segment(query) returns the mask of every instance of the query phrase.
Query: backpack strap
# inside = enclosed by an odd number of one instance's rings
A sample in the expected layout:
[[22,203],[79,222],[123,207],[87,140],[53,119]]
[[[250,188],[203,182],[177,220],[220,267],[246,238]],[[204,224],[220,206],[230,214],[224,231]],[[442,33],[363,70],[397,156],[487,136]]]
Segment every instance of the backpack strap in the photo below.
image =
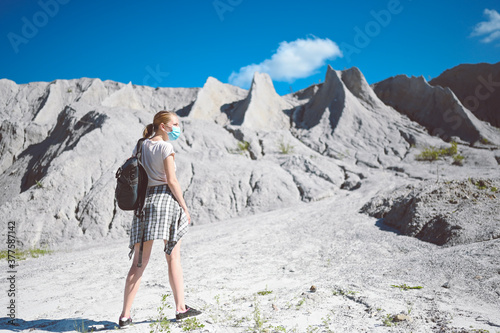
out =
[[[140,235],[141,241],[140,245],[138,262],[137,267],[141,267],[142,265],[142,260],[144,241],[144,234],[145,222],[143,218],[144,214],[143,210],[144,206],[144,202],[145,198],[141,198],[139,206],[136,211],[135,213],[138,218],[139,218],[140,222]],[[146,138],[143,138],[138,140],[136,147],[136,156],[138,160],[138,163],[142,165],[142,149],[143,143]]]
[[142,146],[145,139],[146,141],[146,138],[142,138],[140,139],[139,139],[136,145],[136,153],[135,155],[139,160],[142,164],[141,158],[142,154]]

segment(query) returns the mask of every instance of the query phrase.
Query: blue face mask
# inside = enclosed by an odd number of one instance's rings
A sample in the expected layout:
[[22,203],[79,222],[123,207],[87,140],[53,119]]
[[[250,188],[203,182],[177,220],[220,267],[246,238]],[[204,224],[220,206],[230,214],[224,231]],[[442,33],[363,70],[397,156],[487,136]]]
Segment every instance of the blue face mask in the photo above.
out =
[[178,139],[181,133],[180,127],[174,126],[172,126],[172,131],[167,133],[170,141],[174,141]]

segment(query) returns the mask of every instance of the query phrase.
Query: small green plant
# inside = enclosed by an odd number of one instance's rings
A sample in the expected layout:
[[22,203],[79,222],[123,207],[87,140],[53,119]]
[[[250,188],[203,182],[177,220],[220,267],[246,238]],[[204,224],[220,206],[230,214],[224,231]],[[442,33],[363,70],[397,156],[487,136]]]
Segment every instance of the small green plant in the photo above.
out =
[[235,319],[234,323],[232,325],[233,327],[237,327],[241,326],[242,323],[246,321],[247,321],[251,320],[246,317],[240,317],[242,318]]
[[440,155],[445,156],[453,156],[457,154],[458,150],[458,146],[456,142],[452,141],[451,143],[451,147],[449,148],[444,148],[439,151]]
[[214,312],[210,314],[210,318],[215,322],[219,322],[221,309],[220,299],[220,295],[218,294],[214,296],[214,299],[216,303],[216,307]]
[[411,302],[407,302],[407,311],[408,315],[410,315],[413,309],[413,303]]
[[387,316],[382,317],[384,327],[385,326],[390,327],[394,325],[395,325],[394,320],[393,321],[394,317],[390,314],[385,315]]
[[322,322],[322,323],[325,327],[325,331],[328,333],[333,333],[333,331],[330,327],[331,317],[330,315],[327,315],[326,318],[321,318]]
[[267,289],[267,285],[266,288],[266,289],[262,291],[257,292],[257,294],[262,296],[267,295],[272,293],[273,291]]
[[171,308],[170,304],[167,304],[167,298],[170,296],[167,294],[163,294],[162,296],[161,305],[157,308],[158,314],[158,315],[156,320],[150,319],[153,321],[149,324],[150,328],[150,333],[163,332],[169,333],[171,332],[170,327],[170,321],[166,316],[164,312],[166,308]]
[[193,318],[189,318],[185,319],[182,321],[180,326],[181,326],[183,331],[192,331],[197,329],[201,329],[205,327],[205,325],[199,322],[196,318],[192,317]]
[[301,298],[298,302],[296,306],[296,308],[298,311],[303,304],[304,304],[305,300],[304,298]]
[[489,144],[489,140],[485,138],[481,138],[480,141],[481,143],[485,144]]
[[421,289],[424,287],[420,286],[410,286],[406,284],[401,284],[403,285],[391,285],[392,287],[402,289],[400,290],[404,290],[407,291],[405,290],[416,289]]
[[425,149],[419,154],[418,155],[417,154],[415,158],[420,161],[434,161],[439,159],[439,150],[434,147],[429,147]]
[[285,327],[281,325],[277,326],[271,326],[270,324],[269,329],[273,332],[284,332],[286,333],[287,331]]
[[463,165],[463,161],[465,157],[463,155],[459,154],[458,154],[454,156],[453,157],[453,164],[456,165],[462,166]]
[[294,152],[294,146],[288,143],[285,143],[283,137],[278,144],[278,149],[281,154],[290,154]]
[[238,141],[236,149],[228,149],[228,152],[232,154],[238,154],[243,155],[247,152],[249,152],[250,143],[246,141]]
[[484,190],[488,187],[485,181],[484,180],[474,181],[473,180],[469,178],[469,182],[470,182],[474,185],[480,190]]
[[[25,260],[29,257],[33,258],[37,258],[43,255],[50,254],[53,252],[52,250],[39,248],[31,248],[33,249],[21,250],[16,250],[14,254],[11,250],[10,255],[11,257],[14,256],[16,260]],[[1,250],[0,253],[0,260],[6,258],[4,259],[8,259],[9,255],[9,254],[8,250]]]
[[458,154],[458,144],[452,140],[450,148],[444,148],[440,149],[433,146],[428,147],[423,150],[420,154],[416,155],[416,160],[421,161],[434,161],[438,159],[443,156],[450,156],[454,158],[454,162],[459,163],[463,161],[464,157]]
[[43,188],[44,187],[41,181],[37,180],[35,181],[36,183],[37,188]]
[[26,256],[30,256],[33,258],[39,258],[39,257],[44,255],[53,253],[53,251],[46,248],[42,249],[43,248],[33,248],[31,249],[26,251]]
[[259,305],[255,297],[253,316],[254,324],[254,330],[256,330],[258,332],[262,331],[265,321],[262,316],[261,312],[259,308]]
[[242,153],[249,150],[250,143],[246,141],[239,141],[237,145],[237,150]]
[[498,192],[498,188],[494,186],[489,189],[493,192]]
[[[85,322],[86,321],[82,320],[80,326],[75,320],[74,325],[75,332],[76,331],[82,333],[87,333],[89,332],[88,328],[85,324]],[[90,332],[92,332],[94,331],[93,327]]]
[[315,326],[309,325],[306,330],[307,333],[314,333],[319,331],[319,327]]
[[72,91],[72,89],[70,88],[66,91],[69,93],[73,92]]

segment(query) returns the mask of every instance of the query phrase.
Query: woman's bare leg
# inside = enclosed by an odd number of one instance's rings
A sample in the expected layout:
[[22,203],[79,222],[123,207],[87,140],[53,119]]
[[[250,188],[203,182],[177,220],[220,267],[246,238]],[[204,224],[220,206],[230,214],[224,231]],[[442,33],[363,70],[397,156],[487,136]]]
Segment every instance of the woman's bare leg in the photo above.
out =
[[123,309],[120,317],[130,317],[130,310],[135,297],[140,285],[142,275],[148,263],[151,253],[152,247],[154,240],[144,242],[143,246],[142,265],[141,267],[137,267],[139,255],[140,243],[135,244],[134,257],[132,265],[127,276],[126,281],[124,292],[124,298]]
[[170,255],[166,254],[166,257],[168,265],[169,282],[173,293],[174,299],[176,306],[176,311],[180,312],[184,312],[186,309],[184,298],[184,292],[183,273],[181,265],[180,254],[180,246],[181,240],[176,245],[172,251]]

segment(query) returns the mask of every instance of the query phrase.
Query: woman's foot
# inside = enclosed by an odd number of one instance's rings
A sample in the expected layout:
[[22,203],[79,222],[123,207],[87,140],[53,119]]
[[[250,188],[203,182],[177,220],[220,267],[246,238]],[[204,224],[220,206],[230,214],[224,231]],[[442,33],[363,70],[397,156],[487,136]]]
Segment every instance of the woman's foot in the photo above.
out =
[[193,308],[191,308],[186,305],[186,310],[183,312],[176,311],[176,319],[179,320],[189,317],[200,315],[202,312]]
[[132,321],[131,317],[125,318],[127,317],[120,317],[119,320],[119,324],[120,328],[123,328],[129,326],[131,323],[132,325]]

